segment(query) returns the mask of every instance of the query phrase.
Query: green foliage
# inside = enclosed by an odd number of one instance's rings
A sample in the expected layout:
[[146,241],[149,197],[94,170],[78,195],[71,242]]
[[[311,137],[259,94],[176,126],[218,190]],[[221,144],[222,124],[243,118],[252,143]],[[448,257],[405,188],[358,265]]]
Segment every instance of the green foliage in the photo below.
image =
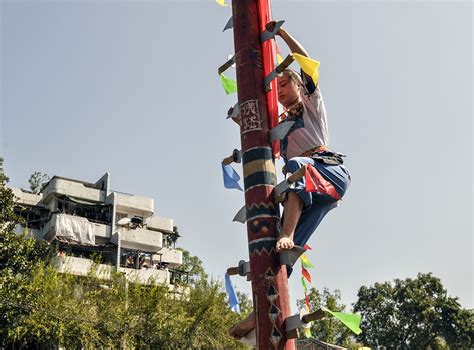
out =
[[45,242],[40,242],[28,236],[27,229],[21,236],[14,232],[15,226],[21,222],[21,218],[14,213],[14,196],[12,191],[6,185],[8,179],[3,172],[3,159],[0,157],[0,267],[3,278],[7,276],[12,277],[15,274],[28,274],[33,267],[48,256],[49,248]]
[[236,289],[237,298],[239,302],[239,306],[242,318],[244,318],[248,316],[253,310],[253,303],[252,301],[246,293],[243,293],[237,290]]
[[456,298],[449,297],[440,280],[430,274],[420,274],[414,279],[408,278],[404,280],[395,279],[393,283],[389,282],[377,283],[373,286],[369,287],[364,286],[359,289],[355,311],[362,315],[362,325],[363,333],[358,337],[363,343],[375,348],[383,347],[405,349],[470,349],[473,344],[474,326],[473,312],[462,308]]
[[6,185],[8,181],[8,177],[4,174],[3,167],[3,158],[0,157],[0,223],[0,227],[2,231],[12,231],[19,219],[14,213],[13,208],[14,195],[10,189],[6,188]]
[[[23,235],[18,235],[14,230],[15,226],[20,223],[21,219],[13,212],[14,200],[14,196],[11,190],[5,186],[8,180],[3,171],[3,159],[0,158],[0,294],[4,294],[4,296],[0,296],[0,300],[7,299],[8,303],[0,303],[0,340],[10,336],[16,339],[18,334],[22,332],[21,328],[16,328],[16,333],[10,334],[11,330],[10,326],[20,322],[28,316],[28,307],[23,304],[30,304],[33,297],[29,291],[27,282],[32,280],[32,271],[39,265],[48,260],[49,252],[49,247],[44,243],[29,237],[26,230]],[[21,307],[14,306],[20,302],[23,303]]]
[[50,179],[49,175],[45,174],[42,173],[37,171],[33,173],[30,177],[28,181],[30,185],[30,191],[33,193],[38,194],[41,190],[44,184],[46,184]]
[[[311,332],[313,336],[322,341],[329,343],[347,347],[353,347],[357,345],[354,341],[353,334],[347,327],[338,320],[329,316],[321,320],[311,323]],[[308,295],[312,312],[323,306],[332,311],[341,312],[346,312],[346,306],[340,303],[341,295],[340,291],[336,290],[332,293],[326,288],[323,289],[322,293],[315,288],[311,288]],[[298,309],[302,309],[305,308],[305,299],[297,300]]]
[[[229,309],[227,298],[222,283],[208,279],[200,259],[185,251],[183,269],[195,277],[192,284],[179,288],[180,293],[171,292],[167,285],[154,284],[144,285],[127,281],[122,273],[113,273],[109,280],[98,279],[94,270],[99,268],[97,261],[87,276],[77,276],[59,273],[51,262],[49,247],[42,241],[37,241],[25,234],[17,235],[14,231],[14,226],[21,221],[13,212],[14,199],[12,191],[5,186],[7,179],[3,172],[0,158],[0,347],[13,348],[52,348],[60,344],[66,348],[95,349],[99,348],[156,349],[244,349],[245,347],[227,335],[228,330],[238,321],[238,316]],[[247,313],[250,303],[246,296],[241,295]]]
[[110,280],[104,281],[95,278],[91,275],[82,277],[58,273],[53,267],[40,264],[32,272],[31,279],[22,281],[23,291],[21,298],[13,301],[8,289],[0,289],[0,305],[24,311],[22,317],[15,317],[5,328],[3,346],[24,343],[31,345],[49,345],[60,344],[67,348],[77,348],[82,346],[86,349],[126,347],[130,349],[154,348],[159,349],[241,349],[246,348],[226,335],[228,330],[236,322],[239,316],[229,310],[226,294],[219,282],[201,280],[183,294],[171,293],[167,286],[157,284],[143,285],[126,281],[123,275],[115,274]]
[[179,269],[188,273],[189,273],[190,280],[193,284],[196,281],[207,280],[208,276],[204,269],[202,261],[196,256],[191,255],[189,251],[181,248],[177,248],[182,251],[182,256],[183,262]]

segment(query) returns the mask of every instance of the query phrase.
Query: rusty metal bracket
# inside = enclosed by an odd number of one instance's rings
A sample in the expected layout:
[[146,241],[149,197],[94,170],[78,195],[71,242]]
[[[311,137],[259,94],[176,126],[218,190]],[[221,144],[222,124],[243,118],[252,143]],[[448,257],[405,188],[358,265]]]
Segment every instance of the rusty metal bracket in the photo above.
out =
[[218,68],[218,75],[220,75],[233,65],[235,62],[235,56],[234,54],[231,58]]
[[237,267],[231,267],[227,269],[227,273],[229,276],[233,275],[237,275],[245,277],[247,277],[247,280],[250,280],[250,262],[248,261],[240,260]]
[[289,67],[294,60],[294,56],[290,53],[277,67],[264,78],[264,84],[265,92],[269,91],[271,86],[270,83],[277,77],[282,75],[283,71]]
[[228,165],[232,163],[241,163],[242,159],[242,153],[240,150],[236,149],[234,149],[232,155],[223,159],[222,163],[226,165]]
[[279,196],[293,185],[296,181],[300,179],[305,175],[306,167],[307,166],[302,166],[285,180],[281,182],[274,187],[274,191],[275,197],[279,197]]
[[294,339],[299,337],[299,333],[298,328],[301,327],[305,328],[310,327],[310,322],[319,320],[325,317],[324,310],[320,309],[308,314],[306,310],[302,309],[302,311],[298,314],[293,315],[285,319],[285,326],[286,334],[288,339]]

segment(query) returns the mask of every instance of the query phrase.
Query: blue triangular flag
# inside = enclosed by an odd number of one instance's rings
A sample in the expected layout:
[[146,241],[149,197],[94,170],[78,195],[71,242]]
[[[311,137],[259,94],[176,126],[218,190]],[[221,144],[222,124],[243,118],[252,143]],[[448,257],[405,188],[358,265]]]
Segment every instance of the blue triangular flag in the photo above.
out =
[[224,187],[230,189],[237,189],[241,191],[243,191],[241,187],[238,182],[240,179],[240,177],[236,171],[229,165],[222,164],[223,175],[224,183]]
[[225,277],[225,286],[228,297],[231,310],[240,314],[240,309],[239,304],[236,293],[231,281],[230,277],[226,272]]

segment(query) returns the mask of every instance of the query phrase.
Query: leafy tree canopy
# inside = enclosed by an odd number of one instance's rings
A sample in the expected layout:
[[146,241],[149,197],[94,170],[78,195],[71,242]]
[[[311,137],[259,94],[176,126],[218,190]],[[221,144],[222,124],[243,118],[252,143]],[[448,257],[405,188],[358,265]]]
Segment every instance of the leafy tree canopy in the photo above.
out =
[[[324,342],[351,348],[357,348],[359,345],[355,343],[352,331],[350,330],[338,320],[332,317],[326,317],[311,324],[311,335]],[[348,312],[345,305],[340,302],[341,294],[339,290],[332,292],[329,289],[325,288],[320,292],[315,288],[311,288],[308,295],[310,304],[311,311],[315,311],[323,306],[332,311],[341,312]],[[305,309],[305,300],[303,299],[297,301],[298,309]]]
[[41,190],[42,188],[50,179],[49,175],[36,171],[30,177],[28,181],[30,185],[30,191],[33,193],[38,194]]
[[419,273],[416,279],[408,278],[404,280],[395,279],[393,283],[389,282],[379,283],[369,287],[363,286],[358,290],[358,300],[353,309],[362,315],[362,326],[363,332],[357,338],[365,344],[374,348],[423,349],[450,349],[470,349],[473,344],[474,323],[472,310],[463,309],[458,302],[457,298],[450,297],[439,279],[432,275]]
[[[67,348],[95,349],[99,348],[156,349],[242,349],[246,347],[228,336],[227,332],[238,320],[239,316],[230,310],[222,283],[208,278],[200,259],[185,251],[183,255],[183,269],[195,277],[192,283],[181,289],[181,293],[172,292],[167,285],[152,284],[144,285],[127,281],[122,274],[116,273],[108,280],[100,280],[92,270],[87,277],[57,273],[47,243],[28,237],[27,232],[19,236],[13,229],[22,220],[13,212],[14,198],[12,191],[5,186],[8,180],[3,171],[2,162],[0,158],[0,348],[52,348],[61,345]],[[247,313],[250,305],[247,296],[239,294]],[[97,264],[93,269],[99,268]]]

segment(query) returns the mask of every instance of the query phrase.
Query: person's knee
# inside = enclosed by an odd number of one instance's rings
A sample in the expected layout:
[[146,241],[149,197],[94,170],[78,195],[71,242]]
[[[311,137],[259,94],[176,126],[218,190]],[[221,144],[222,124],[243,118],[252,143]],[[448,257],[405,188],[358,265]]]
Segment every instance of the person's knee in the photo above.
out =
[[308,163],[306,159],[303,157],[295,157],[288,160],[288,162],[286,164],[286,171],[289,173],[293,173],[303,166],[307,163]]

